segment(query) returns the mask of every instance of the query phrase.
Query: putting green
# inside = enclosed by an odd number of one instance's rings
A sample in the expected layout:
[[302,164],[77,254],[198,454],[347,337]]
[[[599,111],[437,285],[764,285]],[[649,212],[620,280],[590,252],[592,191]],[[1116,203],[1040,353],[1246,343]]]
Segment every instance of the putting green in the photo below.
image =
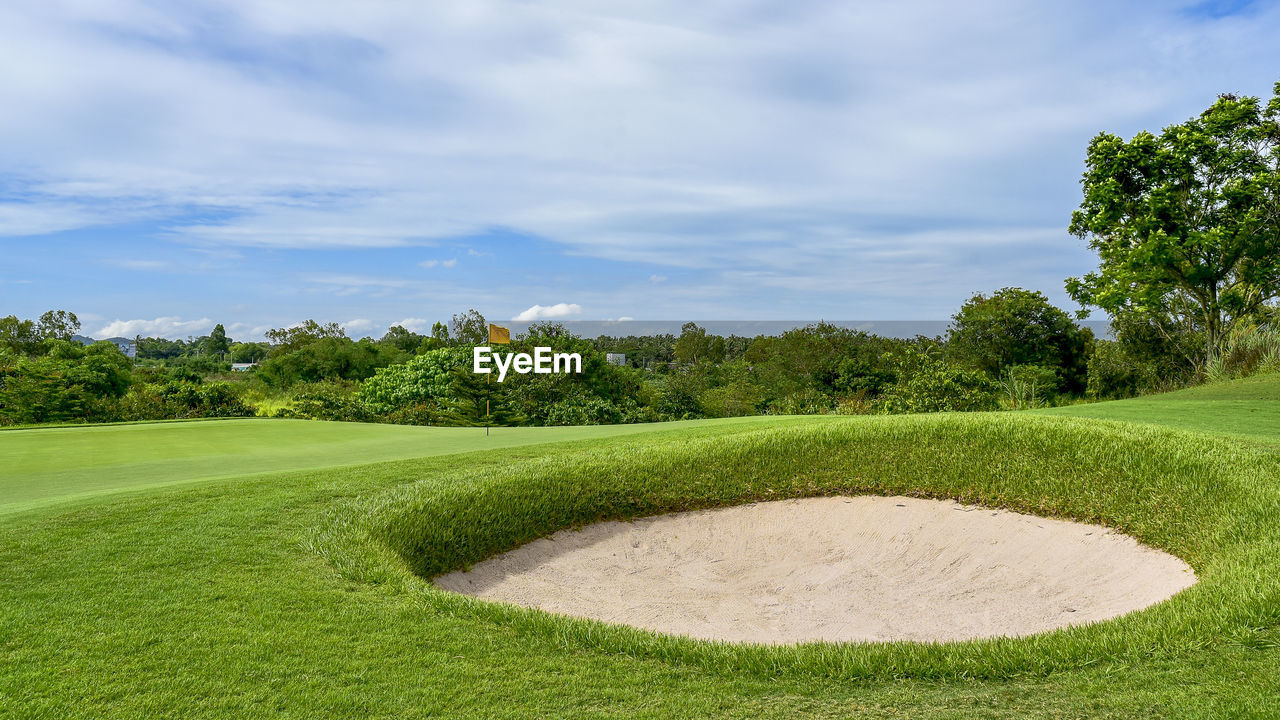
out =
[[658,430],[676,432],[713,423],[732,425],[777,422],[776,418],[751,417],[720,421],[703,420],[653,424],[546,428],[493,428],[487,436],[483,428],[449,428],[268,419],[246,419],[0,430],[0,515],[46,505],[96,496],[212,479],[282,471],[346,466],[402,459],[511,448],[535,444],[621,436]]

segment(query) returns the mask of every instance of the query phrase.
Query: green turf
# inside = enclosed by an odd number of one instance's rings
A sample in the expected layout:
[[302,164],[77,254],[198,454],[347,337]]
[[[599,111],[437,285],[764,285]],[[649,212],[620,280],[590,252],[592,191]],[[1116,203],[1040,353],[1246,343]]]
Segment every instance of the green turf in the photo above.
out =
[[1069,406],[1033,411],[1039,414],[1069,416],[1163,425],[1170,427],[1238,436],[1273,444],[1280,443],[1280,377],[1268,376],[1195,387],[1179,391],[1119,401]]
[[[490,449],[497,450],[539,443],[593,439],[661,430],[672,432],[705,424],[709,421],[689,421],[656,425],[625,425],[553,428],[493,428],[487,436],[484,428],[442,428],[356,423],[333,423],[271,419],[230,419],[175,423],[150,423],[9,430],[0,433],[0,514],[107,493],[257,473],[364,464],[372,462],[450,454]],[[767,422],[768,418],[740,418],[728,422],[736,424]]]
[[[34,507],[0,516],[0,718],[272,717],[899,718],[1276,717],[1280,715],[1280,459],[1271,426],[1209,418],[1198,432],[1072,417],[997,412],[972,415],[796,419],[639,428],[631,435],[517,446],[489,453],[447,454],[357,466],[359,453],[324,447],[342,436],[329,434],[295,458],[334,454],[303,469],[149,487]],[[488,604],[433,590],[421,576],[460,566],[563,526],[683,508],[830,492],[873,492],[948,497],[1109,524],[1186,558],[1201,582],[1165,603],[1113,621],[1023,639],[941,644],[814,644],[792,648],[723,646]],[[1219,388],[1137,401],[1143,423],[1183,424],[1182,402],[1224,402],[1223,393],[1252,392],[1275,398],[1275,379],[1246,391]],[[67,498],[84,492],[106,439],[82,434],[74,451],[51,429],[43,453],[88,462]],[[204,450],[170,451],[173,473],[156,472],[159,483],[179,481]],[[303,436],[351,427],[315,423],[297,426]],[[22,482],[7,463],[0,467],[0,487]],[[1246,403],[1225,415],[1253,414]],[[1117,402],[1108,417],[1130,411]]]

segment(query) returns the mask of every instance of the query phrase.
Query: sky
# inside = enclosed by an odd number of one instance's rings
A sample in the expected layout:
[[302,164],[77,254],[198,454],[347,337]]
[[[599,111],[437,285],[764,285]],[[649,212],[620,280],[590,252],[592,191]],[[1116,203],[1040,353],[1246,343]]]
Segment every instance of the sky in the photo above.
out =
[[6,0],[0,13],[0,314],[31,318],[52,307],[76,311],[88,335],[202,335],[218,322],[237,340],[310,319],[341,322],[353,337],[378,336],[392,323],[418,331],[471,307],[497,322],[510,319],[942,320],[973,294],[1012,285],[1040,291],[1072,311],[1062,280],[1097,266],[1085,242],[1067,233],[1088,141],[1101,130],[1128,137],[1197,115],[1223,92],[1269,97],[1280,71],[1280,2],[838,2],[490,1],[431,2]]

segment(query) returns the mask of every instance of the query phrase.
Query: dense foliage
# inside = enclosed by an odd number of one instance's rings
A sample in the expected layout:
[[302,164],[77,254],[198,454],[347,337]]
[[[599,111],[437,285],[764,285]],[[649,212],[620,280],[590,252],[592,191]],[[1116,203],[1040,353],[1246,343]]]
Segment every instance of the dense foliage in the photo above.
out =
[[1082,305],[1098,307],[1114,316],[1132,313],[1173,317],[1200,333],[1202,358],[1212,358],[1222,336],[1280,294],[1280,86],[1277,82],[1273,99],[1264,106],[1259,98],[1223,95],[1199,116],[1164,129],[1159,135],[1141,131],[1128,142],[1104,132],[1090,142],[1082,184],[1085,198],[1071,220],[1070,229],[1099,253],[1099,270],[1068,281],[1068,290]]

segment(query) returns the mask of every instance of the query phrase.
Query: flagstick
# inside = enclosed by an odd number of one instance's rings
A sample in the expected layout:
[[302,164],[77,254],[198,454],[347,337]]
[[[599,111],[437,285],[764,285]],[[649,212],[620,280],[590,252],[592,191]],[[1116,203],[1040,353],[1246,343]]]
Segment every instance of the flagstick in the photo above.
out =
[[489,426],[490,424],[490,391],[491,373],[486,375],[486,436],[489,436],[490,432]]

